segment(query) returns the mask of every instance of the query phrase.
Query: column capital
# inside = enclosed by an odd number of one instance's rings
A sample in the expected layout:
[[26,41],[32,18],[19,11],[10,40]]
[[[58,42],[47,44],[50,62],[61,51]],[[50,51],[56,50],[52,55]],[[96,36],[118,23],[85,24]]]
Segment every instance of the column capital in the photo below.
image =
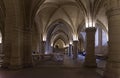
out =
[[88,27],[90,28],[86,28],[85,31],[88,32],[96,32],[96,28],[94,27]]
[[73,44],[76,43],[80,42],[76,40],[77,41],[73,41]]
[[46,41],[42,41],[42,45],[45,45],[46,43]]
[[74,44],[69,44],[69,46],[72,46]]
[[47,41],[42,41],[44,43]]

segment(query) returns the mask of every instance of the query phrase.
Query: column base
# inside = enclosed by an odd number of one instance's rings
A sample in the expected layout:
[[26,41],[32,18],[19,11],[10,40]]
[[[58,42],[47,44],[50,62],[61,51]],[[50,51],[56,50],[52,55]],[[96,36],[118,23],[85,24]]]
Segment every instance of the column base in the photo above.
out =
[[84,67],[95,68],[97,67],[97,63],[88,63],[84,62]]
[[73,61],[75,59],[77,59],[77,57],[73,57]]
[[8,69],[9,63],[3,63],[1,67],[1,68],[6,69]]
[[78,57],[78,55],[77,54],[73,54],[73,59],[77,59]]
[[120,76],[117,74],[109,71],[105,73],[103,77],[104,78],[120,78]]
[[73,56],[73,59],[77,59],[77,57],[75,56]]
[[68,52],[68,56],[71,56],[70,52],[69,54]]
[[23,66],[21,65],[11,65],[7,68],[13,70],[18,70],[23,68]]
[[108,62],[106,68],[105,72],[104,73],[104,77],[102,78],[120,78],[120,63],[118,62]]
[[33,64],[24,64],[24,68],[29,68],[33,67]]

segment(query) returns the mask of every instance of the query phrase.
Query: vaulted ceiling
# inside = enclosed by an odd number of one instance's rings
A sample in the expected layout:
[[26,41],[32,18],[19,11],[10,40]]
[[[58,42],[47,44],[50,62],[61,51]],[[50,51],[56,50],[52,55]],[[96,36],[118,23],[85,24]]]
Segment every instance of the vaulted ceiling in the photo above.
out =
[[[104,2],[108,0],[25,0],[20,3],[24,3],[25,10],[27,21],[29,21],[29,19],[33,22],[35,22],[37,32],[39,32],[41,37],[41,34],[46,36],[49,40],[50,42],[52,38],[54,42],[55,40],[61,38],[66,41],[69,40],[68,43],[73,37],[77,37],[79,35],[78,31],[79,33],[85,25],[86,21],[86,18],[89,19],[96,21],[96,23],[100,22],[99,26],[100,25],[106,29],[108,32],[108,27],[106,11],[106,2]],[[5,9],[4,5],[3,0],[0,0],[0,29],[1,27],[2,29],[1,24],[3,24],[5,15],[4,11]],[[31,25],[33,25],[32,23]],[[2,30],[1,32],[3,32]],[[49,38],[48,37],[49,35]]]
[[[43,4],[42,2],[41,4],[36,12],[35,19],[36,22],[39,27],[40,25],[40,29],[41,33],[46,34],[47,37],[46,38],[48,37],[48,33],[51,39],[52,37],[54,42],[55,38],[57,39],[57,37],[54,37],[57,36],[59,34],[63,33],[63,31],[66,35],[67,33],[69,40],[71,37],[70,33],[71,34],[74,35],[78,33],[78,29],[81,30],[81,29],[83,26],[83,25],[85,26],[86,17],[88,19],[92,19],[93,21],[93,19],[97,22],[101,23],[106,30],[108,30],[108,26],[106,12],[106,8],[104,7],[106,7],[104,3],[106,1],[102,0],[43,0]],[[59,26],[55,27],[54,24],[57,20],[58,23],[62,21],[59,20],[63,20],[64,26]],[[65,26],[67,23],[67,27]],[[57,33],[57,35],[56,35],[55,34]],[[68,29],[69,28],[71,29]],[[48,32],[49,31],[51,32]]]
[[43,30],[47,30],[46,29],[50,24],[59,19],[61,19],[65,21],[65,22],[69,24],[70,27],[71,25],[71,27],[75,32],[74,28],[75,30],[77,26],[78,27],[80,23],[84,20],[84,16],[81,10],[75,0],[64,0],[66,1],[60,0],[47,0],[40,6],[39,11],[38,9],[36,16],[37,14],[37,18],[39,17],[40,20],[38,20],[38,22],[41,21],[42,22]]

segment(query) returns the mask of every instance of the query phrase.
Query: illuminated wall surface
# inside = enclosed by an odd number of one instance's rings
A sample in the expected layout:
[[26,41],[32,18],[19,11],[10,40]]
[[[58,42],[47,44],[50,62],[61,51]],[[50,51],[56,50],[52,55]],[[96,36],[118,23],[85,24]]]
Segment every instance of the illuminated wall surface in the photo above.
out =
[[102,45],[107,45],[107,41],[108,41],[106,32],[102,30]]
[[[107,38],[107,34],[103,29],[102,32],[102,44],[103,46],[107,45],[107,40],[108,42]],[[95,46],[96,46],[100,45],[98,44],[99,42],[99,34],[98,36],[99,33],[97,28],[95,36]]]
[[98,46],[98,41],[99,43],[98,39],[99,35],[98,37],[98,29],[96,30],[95,39],[95,46]]

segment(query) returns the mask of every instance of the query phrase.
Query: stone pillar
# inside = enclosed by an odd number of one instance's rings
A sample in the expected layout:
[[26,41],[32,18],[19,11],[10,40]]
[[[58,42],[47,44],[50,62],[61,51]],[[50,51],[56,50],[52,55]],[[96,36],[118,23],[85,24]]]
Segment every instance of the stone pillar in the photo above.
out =
[[77,59],[78,51],[78,44],[77,46],[78,42],[79,41],[73,41],[73,59]]
[[109,49],[108,58],[106,68],[104,75],[104,78],[120,78],[120,0],[109,0],[111,4],[110,6],[110,10],[108,12],[108,19],[109,27],[108,25],[109,29],[109,44],[108,42]]
[[21,52],[22,48],[21,50],[22,44],[22,31],[21,31],[24,24],[23,21],[23,10],[20,8],[22,7],[19,2],[18,0],[14,1],[15,0],[7,1],[9,0],[4,0],[5,6],[6,15],[5,22],[4,31],[4,35],[3,39],[4,37],[3,49],[3,53],[5,54],[2,67],[4,68],[17,69],[21,68],[23,63],[22,62],[22,50]]
[[40,37],[39,48],[39,54],[43,53],[42,52],[42,34],[40,32]]
[[22,42],[23,44],[22,39],[22,34],[21,29],[16,28],[14,27],[12,31],[11,38],[11,50],[12,50],[10,54],[10,62],[9,69],[18,69],[23,67],[23,66],[22,63],[23,65],[22,56],[23,58],[22,53]]
[[97,53],[101,54],[102,52],[102,30],[99,26],[98,31],[98,48],[99,52]]
[[84,65],[87,67],[96,67],[96,63],[95,50],[95,36],[96,28],[92,27],[94,28],[86,28],[86,43],[87,41],[86,48],[86,55]]
[[23,42],[24,43],[23,46],[23,56],[24,56],[23,60],[24,62],[23,61],[24,67],[32,67],[33,66],[32,59],[32,34],[30,33],[32,33],[30,29],[29,28],[27,29],[28,28],[24,29],[24,33]]
[[3,60],[2,68],[8,68],[10,64],[10,60],[11,46],[11,42],[9,36],[11,32],[7,31],[4,35],[4,39],[3,48],[4,57]]
[[68,55],[71,56],[72,54],[72,45],[70,43],[69,45],[68,49],[69,47],[69,51]]
[[51,49],[50,52],[51,50],[50,54],[54,53],[53,52],[53,48],[55,47],[51,46],[50,45]]
[[42,52],[41,52],[43,56],[45,53],[46,45],[46,41],[42,41]]
[[67,55],[69,55],[69,47],[66,47]]
[[80,45],[79,48],[80,46],[79,51],[82,52],[82,40],[80,38],[79,43]]

